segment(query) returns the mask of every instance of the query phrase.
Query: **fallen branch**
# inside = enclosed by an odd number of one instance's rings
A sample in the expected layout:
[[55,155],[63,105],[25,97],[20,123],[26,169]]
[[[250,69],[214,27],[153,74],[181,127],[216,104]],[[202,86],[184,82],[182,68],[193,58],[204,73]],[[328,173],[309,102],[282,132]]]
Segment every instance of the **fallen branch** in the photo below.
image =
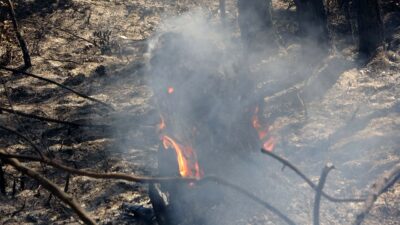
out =
[[123,180],[132,182],[145,183],[154,183],[177,182],[195,182],[198,180],[195,178],[167,177],[156,177],[136,176],[127,174],[119,173],[99,173],[83,170],[72,168],[64,165],[59,162],[50,159],[46,157],[40,158],[39,157],[22,155],[8,154],[1,150],[0,151],[0,158],[6,158],[4,159],[12,158],[19,159],[19,160],[35,162],[40,162],[72,174],[77,175],[89,177],[99,179],[106,179]]
[[12,0],[7,0],[5,1],[8,6],[9,12],[12,22],[13,26],[18,42],[23,54],[24,65],[24,69],[26,69],[32,66],[30,57],[26,42],[25,41],[20,32],[15,13],[13,5],[14,4],[10,1]]
[[391,186],[393,186],[400,178],[400,163],[396,165],[395,165],[393,169],[392,169],[379,179],[376,181],[372,188],[372,189],[365,202],[365,205],[362,211],[357,215],[356,220],[353,225],[361,225],[364,220],[369,213],[378,197],[382,194],[389,190]]
[[89,100],[100,104],[114,111],[115,109],[110,105],[104,102],[86,95],[79,92],[62,84],[44,77],[30,73],[23,71],[6,67],[2,66],[0,66],[0,69],[11,72],[19,74],[22,74],[31,77],[56,85],[73,93],[76,94],[76,95]]
[[319,225],[320,223],[320,204],[322,192],[323,189],[328,175],[331,170],[335,168],[334,167],[332,164],[327,164],[324,168],[321,174],[317,188],[315,195],[313,213],[313,224],[315,225]]
[[96,225],[96,223],[88,214],[77,202],[73,197],[69,195],[62,191],[59,187],[49,180],[33,170],[23,165],[17,160],[13,158],[3,158],[4,162],[12,166],[17,170],[23,174],[28,176],[35,180],[39,183],[47,190],[51,193],[59,198],[63,202],[72,208],[72,209],[79,217],[85,224]]
[[80,124],[72,122],[64,121],[56,119],[45,117],[39,116],[18,111],[15,110],[2,107],[0,107],[0,112],[4,111],[5,112],[15,114],[20,116],[34,119],[42,121],[50,122],[55,123],[62,124],[75,127],[97,127],[104,128],[108,126],[106,125],[100,125],[84,124]]
[[[317,185],[316,185],[303,173],[300,170],[287,160],[277,155],[272,152],[262,149],[261,152],[277,160],[283,164],[291,169],[299,176],[315,191],[317,191]],[[350,198],[342,199],[330,196],[323,191],[321,191],[321,195],[331,202],[363,202],[367,199],[361,198]]]

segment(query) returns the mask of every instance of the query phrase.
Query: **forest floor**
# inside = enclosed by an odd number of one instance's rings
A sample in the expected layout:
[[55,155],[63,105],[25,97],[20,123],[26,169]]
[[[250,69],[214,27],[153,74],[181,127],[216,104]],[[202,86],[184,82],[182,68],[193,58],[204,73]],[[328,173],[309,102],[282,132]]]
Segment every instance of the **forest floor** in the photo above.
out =
[[[20,25],[30,49],[33,67],[28,71],[64,84],[90,96],[111,104],[116,111],[110,111],[106,108],[42,81],[1,71],[1,79],[6,83],[1,89],[0,107],[9,107],[11,102],[14,110],[84,124],[101,124],[105,127],[70,127],[12,115],[6,112],[0,113],[0,123],[18,130],[44,149],[80,169],[91,169],[102,172],[120,172],[138,175],[152,175],[157,163],[155,159],[159,141],[156,131],[159,115],[152,101],[152,90],[146,82],[147,43],[163,18],[181,14],[198,5],[206,6],[211,16],[218,16],[218,1],[202,1],[198,3],[136,0],[120,1],[96,0],[70,0],[58,5],[33,1],[26,7],[17,7]],[[332,162],[337,169],[329,176],[326,191],[339,196],[359,196],[365,194],[376,179],[400,161],[400,63],[385,56],[378,56],[369,63],[361,66],[353,60],[355,46],[337,49],[343,57],[330,56],[310,71],[316,74],[306,81],[299,92],[303,97],[303,104],[298,104],[299,99],[290,95],[278,96],[277,83],[291,87],[288,77],[282,79],[281,73],[269,76],[264,73],[279,64],[266,60],[254,66],[253,71],[262,88],[272,90],[265,98],[266,105],[265,116],[272,125],[274,133],[279,139],[276,151],[292,161],[307,174],[316,179],[326,162]],[[151,208],[146,185],[121,181],[99,180],[71,175],[69,182],[69,190],[100,224],[149,224],[133,214],[135,207]],[[6,175],[8,195],[0,197],[0,224],[76,224],[80,223],[70,210],[55,198],[49,199],[49,193],[30,179]],[[400,224],[400,183],[379,198],[365,224]],[[295,219],[300,224],[309,224],[312,208],[310,198],[313,194],[301,180],[289,174],[291,184],[287,191],[301,195],[288,204],[285,210],[296,214]],[[322,210],[322,224],[351,224],[363,204],[337,204],[323,202],[329,210]],[[0,147],[11,152],[30,153],[29,147],[8,133],[0,130]],[[286,53],[275,56],[281,64],[302,60],[302,55],[297,52],[298,45],[291,43],[284,46]],[[37,168],[63,188],[67,174],[31,163],[32,168]],[[270,224],[268,217],[261,214],[257,217],[232,222],[234,224]],[[7,67],[17,67],[22,64],[19,50],[15,45],[11,62]],[[228,18],[234,23],[236,16],[233,1],[228,1]],[[271,167],[275,176],[283,176],[277,163]],[[331,79],[320,81],[319,74],[332,74]],[[6,174],[15,174],[10,166],[5,166]],[[292,73],[297,68],[289,68],[286,73]],[[16,191],[12,197],[14,181]]]

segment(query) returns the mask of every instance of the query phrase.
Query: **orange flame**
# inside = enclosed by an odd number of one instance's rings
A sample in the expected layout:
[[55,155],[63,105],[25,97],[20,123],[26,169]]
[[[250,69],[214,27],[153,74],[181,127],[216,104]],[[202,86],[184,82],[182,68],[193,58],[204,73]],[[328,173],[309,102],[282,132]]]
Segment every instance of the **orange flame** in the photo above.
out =
[[257,106],[255,109],[255,111],[252,118],[252,124],[253,126],[256,130],[258,134],[259,139],[263,142],[263,146],[262,144],[263,149],[269,151],[273,151],[277,142],[277,140],[276,138],[272,136],[268,136],[269,132],[270,131],[268,126],[265,126],[263,127],[260,122],[258,115],[259,111],[259,107]]
[[172,87],[168,87],[168,91],[167,89],[168,94],[170,94],[174,93],[174,88]]
[[179,168],[179,172],[182,177],[190,177],[201,178],[203,175],[203,171],[201,170],[197,160],[197,156],[195,152],[191,146],[185,146],[178,144],[175,140],[168,136],[164,135],[162,138],[162,141],[165,149],[169,149],[173,148],[176,152],[177,160]]
[[157,127],[157,131],[160,132],[166,128],[166,126],[163,116],[160,115],[160,122]]

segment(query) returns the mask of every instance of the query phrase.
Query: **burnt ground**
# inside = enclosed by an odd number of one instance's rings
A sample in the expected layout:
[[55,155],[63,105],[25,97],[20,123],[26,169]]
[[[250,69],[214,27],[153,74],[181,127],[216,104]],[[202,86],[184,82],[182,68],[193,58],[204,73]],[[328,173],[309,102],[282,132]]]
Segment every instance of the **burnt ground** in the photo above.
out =
[[[152,175],[156,166],[155,155],[159,143],[155,129],[160,117],[152,102],[152,89],[145,83],[147,42],[164,17],[180,14],[197,5],[184,1],[177,2],[133,0],[125,1],[81,0],[50,4],[44,4],[39,1],[27,1],[26,6],[17,7],[21,27],[31,52],[33,67],[28,71],[57,81],[100,100],[110,103],[116,110],[111,112],[99,105],[76,96],[56,86],[21,75],[2,72],[1,79],[5,81],[8,97],[1,87],[0,106],[7,107],[10,101],[15,110],[85,124],[101,124],[105,127],[71,127],[11,115],[5,112],[0,113],[0,124],[15,128],[50,153],[81,169],[91,169],[104,172],[121,172],[139,175]],[[337,54],[313,65],[309,72],[313,76],[295,75],[296,68],[288,68],[285,73],[293,73],[294,79],[282,78],[280,73],[268,75],[262,72],[277,66],[276,61],[284,63],[302,60],[301,45],[290,39],[284,46],[284,51],[252,65],[252,73],[260,84],[259,88],[268,90],[265,99],[264,119],[272,123],[273,132],[279,139],[276,152],[288,158],[316,181],[325,162],[332,162],[336,167],[328,179],[325,191],[340,196],[359,196],[365,194],[377,178],[399,162],[400,130],[400,106],[398,100],[400,96],[400,66],[399,49],[393,46],[387,54],[378,55],[368,63],[358,63],[355,59],[355,46],[349,45],[344,47],[338,44]],[[148,224],[134,215],[134,207],[150,207],[146,185],[119,181],[97,180],[85,177],[71,176],[68,193],[76,197],[100,224]],[[8,194],[0,197],[0,224],[80,224],[70,209],[54,198],[49,199],[49,193],[36,183],[25,177],[21,177],[9,166],[5,166]],[[312,193],[304,182],[286,170],[280,171],[281,165],[265,158],[272,167],[266,176],[280,177],[280,184],[287,184],[281,190],[297,194],[296,198],[285,203],[286,210],[297,215],[293,218],[300,224],[310,224],[312,208]],[[398,183],[389,191],[380,197],[365,224],[399,224],[400,187]],[[322,224],[351,224],[362,204],[334,204],[323,201]],[[29,147],[15,137],[1,130],[0,147],[11,152],[31,153]],[[52,169],[28,163],[60,185],[64,187],[66,174]],[[234,222],[234,224],[278,224],[260,211],[255,217]],[[13,45],[9,67],[16,67],[22,64],[19,49]],[[199,5],[207,6],[211,16],[217,16],[218,1],[202,1]],[[228,1],[228,18],[234,24],[236,14],[232,2]],[[278,30],[291,30],[291,25],[289,20],[287,25],[277,24]],[[295,94],[286,94],[282,89],[297,86]],[[321,74],[332,74],[332,79],[321,81]],[[279,187],[272,185],[268,192],[279,191]],[[276,2],[275,7],[286,7]]]

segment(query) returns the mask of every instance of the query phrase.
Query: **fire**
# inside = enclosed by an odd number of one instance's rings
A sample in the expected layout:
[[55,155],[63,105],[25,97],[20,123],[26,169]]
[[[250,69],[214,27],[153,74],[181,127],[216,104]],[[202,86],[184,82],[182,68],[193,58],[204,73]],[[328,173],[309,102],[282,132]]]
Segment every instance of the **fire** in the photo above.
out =
[[[198,179],[203,177],[204,174],[200,167],[198,162],[196,153],[193,148],[189,145],[184,145],[179,143],[171,137],[166,135],[161,135],[161,139],[164,149],[172,149],[175,151],[180,175],[183,177],[193,177]],[[163,131],[166,127],[165,120],[161,115],[161,120],[158,126],[158,130],[159,132]]]
[[165,134],[162,138],[163,145],[165,149],[174,149],[176,153],[179,170],[181,176],[184,177],[191,177],[200,178],[204,175],[203,174],[202,170],[201,170],[197,160],[197,156],[195,152],[191,146],[186,146],[179,144],[173,139],[170,137],[166,135]]
[[258,134],[259,139],[263,142],[262,146],[264,150],[270,151],[274,151],[273,150],[275,147],[277,140],[275,137],[271,136],[268,135],[270,130],[271,129],[267,126],[262,126],[258,116],[259,111],[259,107],[257,106],[255,109],[255,111],[252,118],[252,124],[254,128],[255,128]]
[[173,91],[175,91],[173,87],[168,87],[168,91],[167,89],[168,94],[171,94],[175,92]]

